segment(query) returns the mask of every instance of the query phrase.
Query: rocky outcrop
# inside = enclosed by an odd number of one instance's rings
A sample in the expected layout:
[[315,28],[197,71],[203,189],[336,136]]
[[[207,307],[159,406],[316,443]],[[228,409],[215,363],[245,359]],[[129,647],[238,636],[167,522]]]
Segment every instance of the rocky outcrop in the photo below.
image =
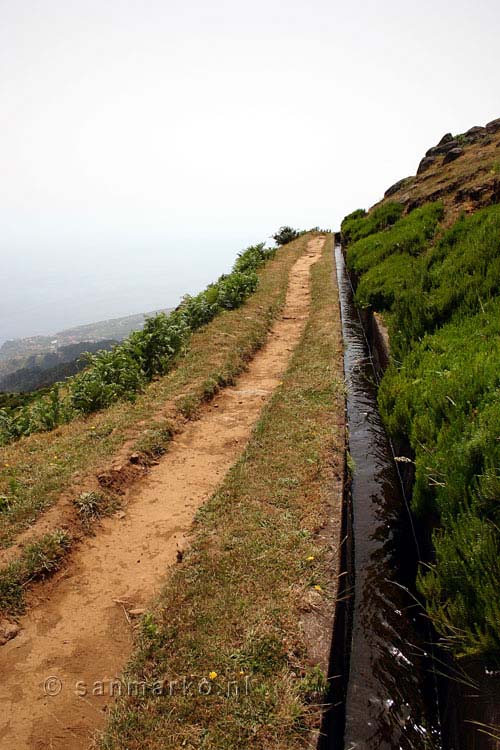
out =
[[488,123],[485,128],[488,134],[492,134],[496,133],[500,131],[500,118],[498,118]]
[[445,144],[449,142],[454,140],[453,135],[450,133],[448,133],[444,135],[437,145],[440,146]]
[[458,140],[452,139],[453,140],[448,140],[435,146],[430,148],[426,153],[426,157],[437,156],[446,154],[451,150],[459,146]]
[[417,173],[417,175],[419,175],[426,171],[436,162],[436,158],[432,156],[425,156],[421,161],[418,168]]
[[443,160],[443,165],[445,165],[455,160],[460,157],[463,153],[463,148],[457,147],[456,147],[447,152]]
[[474,126],[464,133],[462,137],[468,143],[474,143],[486,137],[488,133],[486,127],[478,126]]
[[[417,175],[424,173],[435,164],[440,157],[444,158],[438,163],[445,165],[459,158],[463,153],[464,148],[471,144],[482,143],[486,145],[491,142],[490,136],[495,133],[500,132],[500,118],[492,121],[485,126],[474,126],[461,135],[454,136],[450,133],[446,133],[436,145],[427,150],[425,156],[421,161],[417,171]],[[386,191],[386,197],[391,194]]]
[[496,177],[482,184],[474,186],[466,186],[457,191],[455,197],[455,203],[459,204],[472,203],[477,208],[496,204],[500,202],[500,180]]
[[389,187],[385,192],[384,196],[385,198],[389,197],[407,186],[415,178],[411,177],[407,177],[400,180]]

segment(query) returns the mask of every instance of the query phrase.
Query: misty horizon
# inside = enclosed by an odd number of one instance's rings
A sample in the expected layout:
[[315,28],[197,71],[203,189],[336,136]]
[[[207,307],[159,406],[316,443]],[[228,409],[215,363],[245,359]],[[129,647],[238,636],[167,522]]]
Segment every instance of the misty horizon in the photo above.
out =
[[425,2],[409,9],[396,2],[344,4],[315,0],[307,5],[294,1],[284,10],[277,2],[229,3],[219,0],[208,8],[200,2],[102,3],[92,0],[81,6],[50,0],[45,3],[4,4],[0,10],[0,86],[2,113],[0,208],[2,275],[0,286],[0,340],[55,332],[75,325],[176,305],[184,293],[195,293],[230,268],[239,250],[266,239],[282,225],[338,228],[343,216],[358,207],[370,207],[397,180],[415,173],[421,157],[447,130],[457,133],[500,116],[496,79],[500,58],[496,35],[500,19],[500,7],[491,0],[477,3]]

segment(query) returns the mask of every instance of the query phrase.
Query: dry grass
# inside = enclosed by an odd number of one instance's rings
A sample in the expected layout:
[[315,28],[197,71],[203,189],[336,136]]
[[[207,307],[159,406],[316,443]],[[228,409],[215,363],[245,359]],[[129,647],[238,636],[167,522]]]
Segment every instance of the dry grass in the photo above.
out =
[[344,405],[338,305],[332,274],[332,237],[327,238],[325,253],[312,272],[313,296],[309,322],[281,384],[259,420],[246,451],[228,475],[220,489],[198,513],[191,549],[175,568],[154,611],[145,616],[127,678],[146,684],[145,696],[132,696],[119,702],[101,747],[108,749],[145,750],[179,748],[290,750],[311,746],[324,699],[325,677],[311,656],[301,619],[304,613],[319,612],[336,596],[335,569],[332,559],[336,542],[322,533],[334,509],[340,516],[344,439],[342,422]]
[[166,449],[171,431],[180,428],[184,419],[194,416],[202,401],[210,399],[219,389],[232,382],[266,338],[269,328],[284,302],[290,268],[304,249],[309,237],[303,237],[284,248],[259,272],[260,282],[257,291],[241,308],[223,313],[192,337],[190,348],[170,373],[154,382],[133,402],[122,403],[86,419],[77,420],[48,433],[33,435],[0,450],[0,546],[7,547],[19,533],[28,527],[63,494],[74,498],[84,490],[94,489],[91,480],[112,461],[124,445],[147,447],[152,453]]

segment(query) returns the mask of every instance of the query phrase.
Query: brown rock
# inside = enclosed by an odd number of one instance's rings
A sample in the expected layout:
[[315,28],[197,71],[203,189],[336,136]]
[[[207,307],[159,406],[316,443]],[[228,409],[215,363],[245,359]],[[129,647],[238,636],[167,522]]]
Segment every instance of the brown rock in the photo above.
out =
[[437,156],[442,155],[447,153],[451,150],[459,146],[459,142],[455,139],[451,140],[433,147],[426,152],[427,157],[433,156]]
[[495,133],[499,131],[500,131],[500,118],[498,118],[486,124],[486,131],[491,134]]
[[463,149],[458,147],[454,148],[448,152],[445,156],[443,161],[443,165],[447,164],[455,160],[460,157],[463,153]]
[[487,131],[485,127],[478,126],[474,126],[467,131],[462,135],[467,143],[474,143],[478,141],[482,140],[487,136]]
[[389,187],[385,192],[384,197],[386,198],[392,195],[408,185],[413,178],[414,177],[407,177],[400,180]]
[[434,164],[436,160],[434,157],[430,156],[425,156],[421,161],[420,163],[417,171],[417,175],[419,175],[426,171]]
[[18,635],[21,629],[16,623],[12,623],[6,620],[5,620],[0,623],[0,645],[3,645]]
[[453,140],[453,135],[450,133],[448,133],[444,135],[437,145],[440,146]]

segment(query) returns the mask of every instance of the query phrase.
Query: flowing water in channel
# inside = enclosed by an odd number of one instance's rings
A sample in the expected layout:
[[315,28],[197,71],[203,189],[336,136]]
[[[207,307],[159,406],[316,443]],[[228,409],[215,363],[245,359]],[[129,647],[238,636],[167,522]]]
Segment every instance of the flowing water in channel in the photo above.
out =
[[353,468],[351,491],[353,552],[352,556],[351,619],[349,674],[345,691],[344,746],[345,750],[407,750],[436,749],[440,747],[436,691],[427,651],[431,648],[422,611],[407,587],[412,586],[419,557],[418,545],[391,447],[378,411],[375,373],[367,340],[356,308],[341,248],[337,245],[335,255],[341,304],[349,434],[349,450]]

